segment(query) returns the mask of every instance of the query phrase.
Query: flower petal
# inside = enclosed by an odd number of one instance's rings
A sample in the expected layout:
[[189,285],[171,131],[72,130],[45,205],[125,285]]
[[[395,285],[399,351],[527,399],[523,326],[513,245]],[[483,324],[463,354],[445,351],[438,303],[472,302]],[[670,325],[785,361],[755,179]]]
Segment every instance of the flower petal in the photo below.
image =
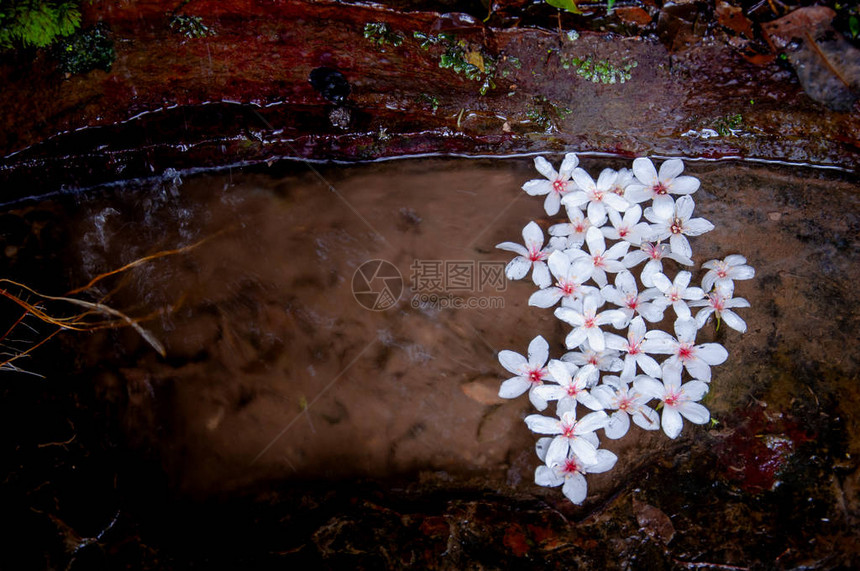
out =
[[501,365],[510,372],[518,375],[522,375],[528,367],[528,363],[525,357],[520,354],[510,350],[501,350],[498,355],[498,359]]
[[543,367],[547,361],[549,356],[549,347],[548,343],[541,335],[537,335],[530,343],[528,347],[528,361],[530,366],[535,367]]
[[531,384],[528,380],[521,376],[517,376],[506,380],[501,384],[498,395],[502,398],[511,399],[519,397],[526,392],[530,388]]
[[541,288],[547,288],[552,282],[548,268],[545,262],[538,261],[533,264],[532,278],[535,285]]
[[553,167],[544,157],[540,156],[534,158],[534,164],[537,171],[551,181],[554,181],[557,177],[557,173]]
[[553,189],[551,181],[538,179],[528,181],[522,185],[522,189],[531,196],[545,195],[551,192]]
[[719,365],[725,362],[728,357],[728,352],[723,346],[717,343],[708,343],[697,346],[697,356],[710,365]]
[[683,172],[684,167],[683,162],[679,159],[668,159],[661,164],[659,171],[659,179],[662,181],[667,181],[675,178]]
[[664,406],[662,414],[662,427],[665,434],[674,440],[681,432],[683,427],[683,420],[679,411],[667,406]]
[[691,422],[695,424],[704,424],[708,422],[710,418],[710,415],[708,409],[702,405],[694,402],[684,402],[678,408],[678,412]]
[[658,173],[650,159],[646,158],[638,158],[633,161],[632,170],[636,178],[644,185],[650,186],[654,184],[658,181]]
[[609,421],[604,428],[604,432],[607,437],[614,440],[623,437],[628,432],[630,424],[630,417],[625,411],[619,411],[612,414]]
[[561,434],[562,431],[560,423],[558,419],[535,414],[533,414],[528,416],[524,419],[529,429],[533,432],[541,434],[548,434],[552,435],[557,434]]
[[544,464],[536,468],[535,473],[535,483],[538,485],[548,487],[556,487],[566,482],[564,478],[556,474],[554,470]]
[[534,292],[530,297],[528,301],[528,305],[543,308],[548,308],[553,306],[562,298],[563,293],[558,287],[548,287]]
[[521,256],[517,256],[506,265],[505,272],[507,278],[511,280],[518,280],[524,277],[532,266],[532,262]]
[[579,505],[584,501],[587,495],[587,483],[585,478],[582,474],[576,473],[566,478],[562,487],[563,494],[574,504]]

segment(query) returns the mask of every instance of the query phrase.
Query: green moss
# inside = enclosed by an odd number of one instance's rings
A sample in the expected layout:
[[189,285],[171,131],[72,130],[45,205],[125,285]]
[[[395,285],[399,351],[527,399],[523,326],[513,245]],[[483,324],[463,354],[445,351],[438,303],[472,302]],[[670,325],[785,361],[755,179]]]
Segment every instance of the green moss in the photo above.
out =
[[434,114],[439,106],[439,101],[437,97],[429,95],[425,93],[420,93],[415,99],[420,103],[425,103],[430,105]]
[[45,47],[51,45],[57,38],[71,35],[80,25],[81,17],[79,0],[20,0],[14,1],[2,0],[0,4],[0,49],[5,50],[20,47]]
[[206,37],[215,35],[215,31],[204,24],[201,17],[197,16],[190,16],[178,14],[173,16],[170,21],[170,27],[173,31],[181,34],[190,39]]
[[116,56],[113,43],[106,26],[101,23],[91,28],[83,30],[68,38],[61,40],[54,48],[54,53],[58,60],[60,71],[71,74],[79,74],[86,73],[95,69],[101,69],[109,71]]
[[597,60],[589,56],[584,58],[574,57],[569,59],[560,55],[561,66],[565,69],[573,69],[578,76],[595,83],[608,84],[624,83],[630,80],[631,76],[631,70],[639,65],[635,60],[616,65],[607,60]]
[[365,38],[381,47],[385,45],[390,45],[397,47],[402,44],[404,37],[398,33],[393,31],[387,23],[381,22],[374,22],[365,24],[363,33]]
[[714,126],[714,130],[722,136],[734,135],[736,131],[742,128],[744,123],[743,117],[739,112],[734,114],[729,114],[717,120],[716,124]]
[[[501,64],[498,59],[484,50],[483,46],[474,44],[450,34],[443,33],[436,36],[414,31],[413,37],[422,49],[439,55],[439,67],[450,70],[480,84],[479,93],[484,95],[497,86],[495,80]],[[518,69],[521,65],[517,58],[506,58],[505,64]],[[507,75],[502,69],[502,77]]]

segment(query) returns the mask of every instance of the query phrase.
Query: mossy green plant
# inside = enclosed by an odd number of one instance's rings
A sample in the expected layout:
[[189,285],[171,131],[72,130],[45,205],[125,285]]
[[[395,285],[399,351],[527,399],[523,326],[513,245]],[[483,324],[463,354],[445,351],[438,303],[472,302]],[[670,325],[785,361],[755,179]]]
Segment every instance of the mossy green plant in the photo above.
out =
[[198,16],[191,16],[180,14],[172,15],[169,25],[173,31],[181,34],[190,39],[200,38],[215,35],[215,31],[204,24],[202,18]]
[[[480,83],[479,94],[484,95],[496,87],[495,79],[499,64],[498,59],[484,50],[482,46],[474,45],[466,40],[447,33],[432,35],[415,31],[413,36],[423,50],[430,51],[435,48],[442,51],[439,55],[439,68],[450,69],[472,81]],[[511,61],[511,66],[518,67],[520,62],[516,59],[516,65]]]
[[53,50],[58,62],[59,70],[69,74],[82,74],[97,69],[109,71],[116,56],[113,41],[106,25],[98,24],[93,27],[79,32],[58,42]]
[[381,47],[386,45],[390,45],[394,47],[398,47],[403,43],[404,37],[400,34],[392,30],[388,24],[383,22],[372,22],[365,25],[363,32],[364,37],[374,43]]
[[0,0],[0,51],[22,47],[47,47],[59,38],[71,35],[79,28],[81,20],[80,5],[79,0]]
[[608,60],[601,60],[588,56],[583,58],[577,57],[567,58],[563,56],[559,56],[563,69],[573,69],[577,75],[587,80],[595,83],[608,84],[624,83],[630,80],[632,75],[632,69],[638,66],[638,62],[634,60],[624,62],[620,64],[614,64]]
[[744,121],[743,115],[739,113],[732,114],[728,114],[718,119],[713,129],[721,136],[727,136],[734,135],[743,127]]

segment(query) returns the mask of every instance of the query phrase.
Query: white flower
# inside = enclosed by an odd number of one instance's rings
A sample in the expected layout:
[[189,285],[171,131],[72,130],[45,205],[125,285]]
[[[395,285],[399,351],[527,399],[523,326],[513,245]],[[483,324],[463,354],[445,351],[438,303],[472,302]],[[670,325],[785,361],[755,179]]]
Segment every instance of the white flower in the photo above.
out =
[[588,217],[593,225],[600,226],[606,221],[607,211],[607,206],[611,209],[621,212],[625,211],[630,205],[624,198],[610,191],[617,176],[616,172],[611,169],[604,169],[600,174],[596,183],[586,171],[580,168],[576,168],[571,175],[579,189],[570,193],[561,200],[563,204],[580,208],[587,204]]
[[532,269],[532,278],[534,283],[542,288],[548,287],[551,282],[549,271],[545,261],[551,253],[551,248],[543,248],[544,238],[543,233],[538,225],[532,220],[522,231],[525,247],[512,242],[504,242],[496,245],[497,248],[520,254],[509,262],[505,268],[505,272],[508,279],[516,280],[521,279]]
[[605,237],[614,240],[624,240],[636,246],[641,245],[644,236],[649,235],[651,230],[649,225],[644,222],[640,222],[642,211],[640,206],[638,204],[630,206],[625,212],[623,216],[614,210],[608,210],[607,212],[611,226],[604,226],[601,229]]
[[601,351],[594,351],[587,340],[579,346],[579,351],[571,351],[564,354],[561,358],[562,361],[579,367],[584,366],[589,364],[594,366],[599,370],[613,372],[621,371],[623,367],[623,363],[619,357],[619,352],[608,348]]
[[553,225],[549,229],[549,234],[554,238],[566,238],[564,249],[581,247],[585,240],[586,233],[591,226],[591,222],[589,220],[580,209],[573,207],[565,207],[570,222]]
[[709,270],[702,279],[702,288],[709,293],[714,286],[731,291],[733,287],[734,280],[742,280],[751,279],[755,274],[755,270],[746,264],[746,258],[740,255],[729,255],[723,260],[711,260],[704,263],[702,267]]
[[545,463],[549,466],[562,462],[571,450],[584,461],[589,464],[597,462],[596,447],[592,442],[591,438],[585,436],[603,427],[608,421],[608,417],[604,411],[593,412],[577,421],[574,411],[568,411],[561,415],[560,419],[533,414],[526,417],[525,422],[532,432],[542,434],[555,435],[546,451]]
[[587,365],[578,370],[573,377],[567,364],[559,360],[551,360],[548,366],[552,378],[557,384],[547,384],[537,388],[536,391],[541,399],[547,401],[558,401],[557,408],[557,414],[561,415],[569,411],[574,412],[578,402],[590,409],[596,411],[602,410],[603,406],[589,392],[587,387],[595,383],[599,373],[595,366]]
[[610,333],[604,333],[607,347],[626,353],[624,360],[624,366],[620,376],[622,381],[629,382],[635,376],[637,364],[644,373],[653,377],[661,377],[661,369],[656,360],[646,354],[645,349],[646,326],[642,318],[638,316],[631,321],[626,338]]
[[661,417],[663,431],[671,438],[676,438],[681,432],[683,425],[682,416],[694,424],[706,424],[710,418],[709,410],[698,403],[708,391],[708,385],[702,381],[694,380],[681,385],[679,368],[670,367],[664,368],[663,382],[643,376],[634,381],[634,389],[650,398],[655,398],[661,401],[663,405],[663,409]]
[[552,166],[547,160],[539,156],[534,159],[535,167],[548,180],[538,179],[530,180],[523,185],[522,189],[531,196],[546,195],[544,206],[546,213],[551,216],[558,214],[561,198],[574,189],[576,184],[571,181],[571,174],[578,164],[578,157],[573,153],[567,153],[558,172]]
[[616,275],[615,286],[607,285],[600,290],[605,300],[620,307],[627,319],[622,323],[616,324],[619,328],[625,327],[637,312],[650,322],[657,322],[663,319],[664,307],[647,302],[657,296],[656,292],[647,290],[639,294],[635,279],[629,270],[623,270]]
[[590,258],[593,266],[592,279],[601,287],[607,285],[606,272],[616,273],[624,269],[624,264],[618,259],[626,254],[630,244],[626,242],[618,242],[607,250],[604,237],[599,228],[593,226],[586,232],[586,242],[589,252],[581,250],[568,250],[568,255],[573,259],[584,257]]
[[573,308],[563,307],[557,308],[554,313],[556,317],[572,325],[573,329],[566,337],[565,342],[568,349],[573,349],[579,346],[587,339],[591,347],[597,351],[603,351],[606,346],[603,332],[599,326],[623,320],[625,316],[620,310],[607,310],[598,314],[597,310],[602,303],[602,298],[597,294],[591,294],[584,297],[582,311]]
[[589,260],[582,258],[572,261],[564,252],[556,251],[549,256],[547,263],[550,271],[557,281],[555,285],[540,290],[532,294],[528,301],[529,305],[544,308],[552,307],[561,299],[564,306],[571,306],[573,301],[581,298],[586,294],[597,290],[590,286],[581,285],[589,279],[593,271],[593,267]]
[[704,291],[698,287],[688,287],[692,277],[692,273],[685,271],[681,271],[676,276],[674,281],[670,281],[665,275],[661,273],[655,274],[652,278],[654,284],[654,288],[664,295],[662,297],[658,297],[654,300],[654,304],[664,308],[671,304],[678,318],[691,316],[690,310],[685,300],[693,301],[700,300],[704,297]]
[[690,302],[691,307],[705,307],[697,313],[696,318],[697,326],[701,329],[705,324],[712,313],[716,315],[717,319],[726,323],[726,325],[742,333],[746,331],[747,327],[743,319],[734,312],[731,308],[750,307],[749,302],[743,298],[733,298],[731,292],[718,288],[716,290],[707,295],[707,299]]
[[635,387],[631,388],[624,382],[614,382],[618,377],[606,377],[605,383],[593,389],[592,394],[607,410],[615,410],[604,429],[605,435],[611,439],[619,439],[628,432],[631,418],[635,424],[646,430],[657,430],[660,426],[660,419],[656,411],[646,405],[651,396],[640,393]]
[[547,402],[534,391],[550,378],[550,372],[545,366],[549,356],[549,347],[547,342],[542,336],[538,335],[530,343],[528,349],[528,360],[518,353],[508,350],[499,351],[498,360],[504,368],[515,375],[502,383],[499,392],[500,397],[509,399],[518,397],[529,390],[529,399],[536,409],[542,411],[547,407]]
[[637,180],[626,189],[625,197],[628,202],[640,203],[652,198],[655,206],[660,203],[669,204],[672,200],[669,194],[689,195],[698,190],[700,184],[698,179],[690,176],[679,176],[684,168],[683,162],[678,159],[666,160],[660,167],[659,175],[650,159],[644,158],[636,158],[633,163],[632,170]]
[[690,317],[676,319],[674,326],[677,339],[664,331],[656,330],[648,331],[645,336],[646,340],[643,346],[645,352],[672,355],[662,363],[664,375],[667,367],[676,367],[680,371],[682,364],[694,379],[710,383],[711,377],[710,366],[720,365],[728,358],[728,353],[724,347],[716,343],[694,344],[698,328],[695,320]]
[[671,199],[664,201],[655,201],[653,207],[647,208],[644,213],[645,217],[652,222],[650,239],[659,241],[669,238],[672,253],[688,258],[692,257],[692,250],[686,236],[698,236],[713,229],[714,225],[703,218],[691,218],[694,208],[694,201],[689,195],[680,197],[674,204]]
[[634,267],[643,261],[648,260],[640,275],[641,282],[647,287],[653,287],[653,283],[652,279],[655,274],[663,272],[662,259],[667,258],[688,266],[693,265],[693,261],[686,257],[675,254],[670,251],[670,247],[666,244],[645,242],[641,245],[640,249],[630,252],[623,258],[622,263],[626,268],[630,268]]
[[617,171],[617,175],[613,185],[610,187],[610,191],[623,197],[624,197],[627,187],[634,183],[635,179],[632,171],[626,168],[622,168]]
[[577,505],[581,504],[587,496],[587,484],[584,474],[589,473],[601,473],[610,470],[617,461],[617,456],[608,450],[600,449],[596,451],[596,460],[592,463],[586,463],[575,454],[571,453],[563,461],[552,466],[542,465],[537,467],[535,473],[535,483],[540,486],[551,487],[562,486],[562,492],[570,501]]

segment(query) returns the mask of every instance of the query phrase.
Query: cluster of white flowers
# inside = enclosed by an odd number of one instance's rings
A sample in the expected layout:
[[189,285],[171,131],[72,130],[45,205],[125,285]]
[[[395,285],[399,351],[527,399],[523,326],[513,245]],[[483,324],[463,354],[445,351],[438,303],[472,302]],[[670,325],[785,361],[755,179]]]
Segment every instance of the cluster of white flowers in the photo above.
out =
[[[658,171],[648,158],[635,159],[631,170],[604,169],[596,181],[578,165],[576,154],[568,153],[558,171],[544,157],[535,158],[536,169],[548,180],[531,180],[522,186],[529,195],[546,195],[544,206],[548,215],[555,216],[564,205],[568,221],[550,226],[548,244],[539,225],[532,220],[522,231],[525,246],[507,241],[496,247],[519,254],[505,267],[508,279],[523,279],[530,270],[537,289],[531,296],[528,304],[547,309],[557,306],[553,315],[572,327],[564,342],[568,352],[550,361],[548,343],[540,334],[529,343],[528,357],[505,349],[497,355],[502,366],[515,375],[502,383],[499,393],[503,398],[515,398],[527,392],[535,409],[542,412],[555,400],[555,416],[533,414],[524,418],[529,429],[544,436],[537,441],[536,452],[543,464],[536,469],[535,482],[543,486],[562,486],[563,493],[575,504],[581,504],[588,492],[584,474],[605,472],[614,466],[618,458],[610,451],[599,448],[598,429],[610,440],[626,435],[632,422],[645,430],[662,430],[672,439],[681,434],[684,418],[695,424],[707,424],[711,414],[699,402],[709,390],[711,367],[725,362],[729,353],[718,343],[696,344],[696,334],[714,314],[717,320],[742,333],[747,325],[732,309],[750,306],[744,298],[734,298],[734,281],[753,278],[754,271],[740,254],[706,262],[701,287],[691,286],[692,273],[681,269],[670,280],[663,262],[668,259],[681,266],[694,266],[689,238],[714,229],[708,220],[693,217],[694,203],[691,195],[699,189],[699,179],[682,175],[682,160],[666,160]],[[664,318],[673,323],[674,335],[657,328]],[[643,263],[638,282],[631,270]],[[627,331],[624,336],[609,332],[609,328]],[[666,356],[660,363],[651,355]],[[577,408],[589,410],[580,417]],[[701,308],[694,317],[691,308]]]

